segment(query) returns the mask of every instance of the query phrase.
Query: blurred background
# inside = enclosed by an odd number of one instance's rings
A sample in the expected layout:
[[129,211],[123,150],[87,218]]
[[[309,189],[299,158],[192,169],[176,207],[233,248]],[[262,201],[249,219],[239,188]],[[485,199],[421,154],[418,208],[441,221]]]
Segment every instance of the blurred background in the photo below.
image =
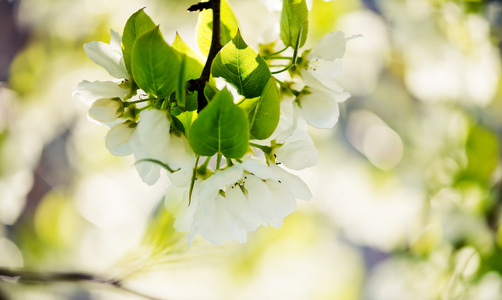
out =
[[[319,165],[299,173],[314,193],[313,201],[299,204],[299,209],[285,220],[281,229],[263,228],[249,235],[247,244],[229,242],[217,247],[198,239],[187,252],[183,234],[172,231],[172,218],[162,208],[163,194],[168,183],[167,177],[151,188],[143,184],[134,170],[132,157],[116,158],[103,147],[107,128],[88,121],[87,107],[71,94],[81,80],[109,80],[107,72],[86,58],[82,45],[93,40],[108,42],[111,28],[121,33],[128,17],[142,7],[160,27],[167,41],[172,42],[177,31],[194,50],[197,15],[185,12],[196,1],[142,0],[133,1],[105,0],[0,0],[0,267],[22,268],[43,272],[86,272],[107,278],[120,278],[128,289],[162,299],[368,299],[375,300],[428,299],[502,299],[502,206],[501,181],[502,93],[501,84],[502,1],[458,0],[362,0],[312,1],[308,50],[327,32],[341,29],[348,36],[362,33],[363,37],[348,42],[341,85],[353,95],[341,108],[342,114],[335,130],[311,130],[320,153]],[[0,299],[145,299],[124,290],[96,283],[17,284],[15,280],[0,277]],[[243,38],[256,49],[265,31],[278,22],[280,14],[268,0],[229,0],[240,25]]]

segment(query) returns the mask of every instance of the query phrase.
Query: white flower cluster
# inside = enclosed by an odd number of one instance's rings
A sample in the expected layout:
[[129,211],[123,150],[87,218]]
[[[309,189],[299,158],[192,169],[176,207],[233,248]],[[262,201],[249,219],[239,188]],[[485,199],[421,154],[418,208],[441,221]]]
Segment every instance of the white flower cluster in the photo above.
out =
[[199,164],[199,158],[193,151],[185,135],[172,131],[173,120],[165,110],[143,106],[142,91],[131,97],[127,84],[129,78],[122,55],[120,35],[112,30],[110,44],[95,41],[84,45],[84,50],[90,59],[107,70],[114,80],[110,81],[82,81],[73,93],[89,106],[89,117],[111,128],[105,138],[106,148],[115,156],[134,155],[138,174],[145,183],[151,185],[159,180],[161,169],[167,169],[172,184],[168,187],[166,195],[166,207],[177,218],[174,225],[177,231],[188,231],[187,240],[190,244],[197,234],[212,243],[219,244],[227,240],[246,241],[248,231],[255,231],[260,225],[280,227],[284,218],[296,209],[296,199],[309,200],[312,196],[308,187],[299,177],[290,173],[279,164],[294,170],[300,170],[315,165],[318,161],[318,153],[307,131],[307,124],[320,128],[334,128],[339,116],[338,103],[345,101],[350,96],[334,81],[343,73],[342,62],[346,39],[341,32],[328,33],[311,51],[305,51],[298,65],[300,72],[292,72],[288,79],[292,85],[301,84],[301,90],[290,93],[284,91],[281,95],[279,123],[272,136],[267,139],[250,143],[250,151],[240,159],[228,159],[221,169],[219,161],[216,168],[209,167],[209,157],[203,164]]

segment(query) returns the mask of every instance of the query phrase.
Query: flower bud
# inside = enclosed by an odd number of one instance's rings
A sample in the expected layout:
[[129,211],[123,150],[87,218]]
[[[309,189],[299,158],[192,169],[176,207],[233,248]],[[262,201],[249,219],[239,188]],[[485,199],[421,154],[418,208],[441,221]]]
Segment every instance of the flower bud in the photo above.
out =
[[105,138],[105,144],[106,148],[110,151],[110,153],[116,156],[125,156],[131,154],[132,152],[129,142],[131,136],[135,130],[136,123],[130,121],[126,121],[126,122],[118,124],[112,127],[107,134]]
[[106,123],[114,121],[123,115],[124,110],[124,106],[122,101],[118,98],[100,98],[93,103],[88,112],[90,117],[99,122]]

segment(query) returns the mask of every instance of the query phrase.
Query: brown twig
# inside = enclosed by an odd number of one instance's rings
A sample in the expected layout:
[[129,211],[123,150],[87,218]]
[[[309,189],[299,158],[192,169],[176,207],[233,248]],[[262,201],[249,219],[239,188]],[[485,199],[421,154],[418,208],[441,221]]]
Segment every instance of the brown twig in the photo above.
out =
[[89,274],[76,272],[37,272],[20,269],[0,268],[0,277],[7,278],[18,284],[50,283],[59,282],[88,282],[111,286],[134,295],[142,297],[146,299],[155,300],[161,300],[161,299],[143,294],[125,287],[121,281],[116,279],[108,279]]
[[211,44],[208,56],[202,72],[200,78],[191,80],[188,83],[188,90],[192,92],[197,90],[198,96],[198,113],[208,104],[204,94],[204,89],[210,77],[211,67],[214,59],[222,47],[221,40],[221,0],[210,0],[207,2],[202,2],[191,6],[187,11],[200,11],[206,9],[212,9],[213,13],[212,38]]

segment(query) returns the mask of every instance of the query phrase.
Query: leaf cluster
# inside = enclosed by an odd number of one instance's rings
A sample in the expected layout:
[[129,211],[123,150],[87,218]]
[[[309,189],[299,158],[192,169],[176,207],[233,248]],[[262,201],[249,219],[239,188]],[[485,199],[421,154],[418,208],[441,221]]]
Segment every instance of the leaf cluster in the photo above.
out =
[[[269,138],[278,125],[280,113],[280,96],[278,86],[266,61],[261,55],[247,45],[239,31],[238,22],[229,5],[224,0],[220,0],[219,13],[219,35],[222,47],[212,61],[208,60],[204,66],[205,58],[191,48],[177,35],[171,46],[166,42],[159,28],[141,8],[127,20],[123,33],[122,48],[124,63],[129,74],[128,85],[131,96],[141,90],[148,95],[146,108],[153,108],[166,110],[171,121],[171,130],[185,135],[196,155],[209,157],[214,155],[223,156],[229,159],[240,159],[249,151],[249,139],[261,140]],[[281,39],[286,47],[292,47],[296,52],[305,42],[307,37],[308,13],[305,0],[284,0],[281,22]],[[215,14],[212,9],[205,9],[200,12],[196,31],[197,43],[200,53],[206,56],[211,52]],[[199,108],[197,91],[190,87],[190,81],[201,79],[203,70],[209,64],[211,77],[205,82],[203,99],[208,103],[203,109]],[[218,90],[214,78],[221,78],[234,88],[241,97],[238,102],[228,89]]]

